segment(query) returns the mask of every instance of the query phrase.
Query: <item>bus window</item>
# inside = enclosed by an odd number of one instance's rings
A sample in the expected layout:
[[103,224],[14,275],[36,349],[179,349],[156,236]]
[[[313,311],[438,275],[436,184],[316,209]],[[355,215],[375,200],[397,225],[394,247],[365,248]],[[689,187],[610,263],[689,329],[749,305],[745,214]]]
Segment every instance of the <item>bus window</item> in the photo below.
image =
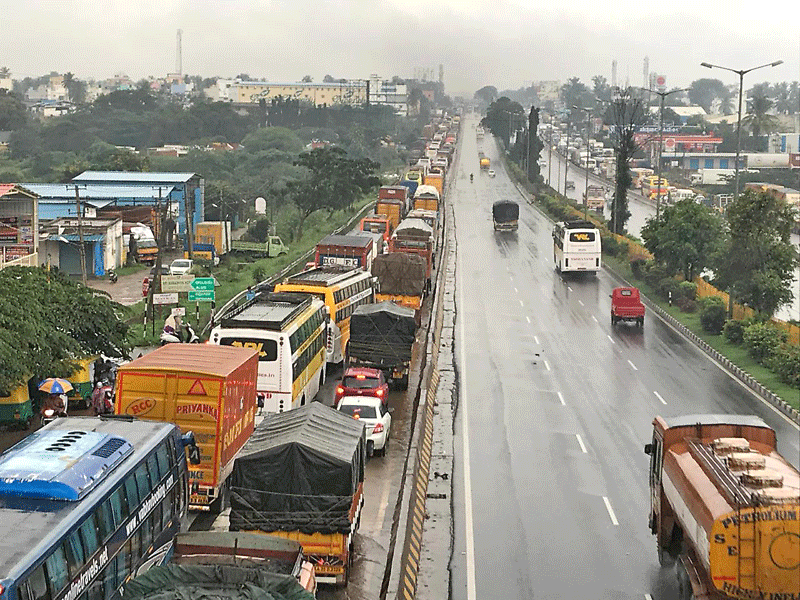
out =
[[116,581],[116,576],[117,560],[112,558],[104,570],[102,578],[104,593],[106,598],[110,598],[114,593],[117,588]]
[[152,518],[153,520],[153,538],[156,539],[164,529],[163,522],[163,501],[157,504],[154,509]]
[[95,527],[94,519],[90,518],[84,521],[80,528],[81,540],[86,554],[86,558],[91,557],[97,549],[99,544],[98,539],[98,533]]
[[112,495],[110,499],[110,503],[115,526],[116,527],[120,526],[123,522],[126,515],[130,514],[129,508],[127,503],[127,499],[122,488],[118,488]]
[[103,581],[101,578],[97,578],[91,585],[87,593],[87,600],[104,600],[105,596],[104,597]]
[[140,501],[134,474],[131,474],[125,479],[124,486],[128,504],[130,510],[134,512]]
[[53,552],[46,560],[47,573],[52,589],[52,595],[57,595],[66,585],[69,579],[68,574],[67,563],[64,551],[63,545],[57,547]]
[[162,478],[166,477],[170,470],[169,456],[167,447],[164,444],[158,447],[156,453],[156,457],[161,477]]
[[112,510],[111,498],[109,498],[100,505],[96,511],[96,522],[99,534],[102,541],[107,540],[109,536],[115,531],[114,522],[114,516]]
[[155,454],[152,454],[148,457],[146,462],[151,482],[152,482],[153,489],[158,485],[161,480],[163,474],[159,472],[159,468]]
[[23,594],[23,600],[49,600],[50,597],[47,586],[47,579],[44,570],[44,565],[41,565],[32,572],[27,581],[27,585],[22,588],[27,588],[27,599]]
[[139,502],[143,502],[147,498],[151,491],[150,483],[146,464],[142,463],[136,468],[135,475],[138,490]]
[[85,562],[85,553],[77,530],[69,535],[65,543],[67,560],[70,576],[72,578],[76,577]]
[[152,544],[153,536],[153,517],[152,513],[142,522],[140,529],[142,535],[140,552],[142,556],[146,554]]
[[175,496],[176,492],[174,488],[166,497],[162,503],[163,505],[163,509],[162,528],[165,529],[168,527],[168,524],[172,517],[172,513],[173,505],[175,502]]

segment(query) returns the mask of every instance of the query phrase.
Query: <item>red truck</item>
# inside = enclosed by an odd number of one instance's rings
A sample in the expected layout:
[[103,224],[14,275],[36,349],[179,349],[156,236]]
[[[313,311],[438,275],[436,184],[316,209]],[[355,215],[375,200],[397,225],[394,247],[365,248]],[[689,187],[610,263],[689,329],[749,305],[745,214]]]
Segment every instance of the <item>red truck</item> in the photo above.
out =
[[393,185],[391,186],[383,186],[379,188],[378,195],[378,200],[401,200],[405,208],[404,215],[410,208],[410,199],[408,187],[401,185]]
[[616,325],[619,321],[628,321],[635,322],[638,327],[643,327],[644,323],[645,308],[640,299],[640,294],[638,289],[634,287],[619,287],[614,289],[611,295],[611,322],[612,326]]
[[329,235],[317,245],[315,256],[315,266],[323,266],[336,265],[350,267],[360,267],[367,271],[371,269],[372,260],[375,253],[372,237],[337,235]]
[[426,261],[426,292],[431,290],[431,275],[434,258],[434,244],[433,229],[420,219],[411,218],[403,221],[395,230],[389,243],[389,253],[402,252],[422,256]]

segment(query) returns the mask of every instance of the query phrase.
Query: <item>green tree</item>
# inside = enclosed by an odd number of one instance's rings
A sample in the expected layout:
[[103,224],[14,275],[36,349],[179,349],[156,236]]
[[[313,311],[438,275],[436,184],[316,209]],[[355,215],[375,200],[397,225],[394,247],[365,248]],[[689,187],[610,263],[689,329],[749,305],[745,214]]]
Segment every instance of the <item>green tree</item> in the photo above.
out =
[[479,100],[487,105],[491,104],[498,96],[498,91],[496,87],[488,85],[481,88],[474,93],[474,99]]
[[763,134],[767,134],[776,130],[778,122],[778,119],[773,115],[769,113],[773,106],[774,102],[762,94],[758,94],[753,96],[749,103],[749,113],[742,120],[742,126],[751,132],[753,138],[760,138]]
[[27,118],[27,112],[24,104],[17,95],[4,89],[0,89],[0,131],[12,131],[20,129],[26,124]]
[[[561,99],[565,106],[569,109],[574,105],[588,108],[593,106],[594,99],[588,87],[577,77],[572,77],[566,83],[561,86],[560,93]],[[577,123],[581,119],[583,114],[579,111],[573,111],[570,117],[573,124]]]
[[670,275],[681,273],[686,281],[691,281],[711,263],[711,258],[722,239],[723,231],[721,220],[706,207],[690,199],[686,199],[664,209],[659,216],[649,219],[640,232],[646,247],[653,255],[657,261],[664,265]]
[[503,96],[492,102],[486,112],[486,116],[482,119],[481,124],[489,129],[494,135],[502,140],[507,149],[510,141],[511,134],[521,128],[525,117],[524,109],[519,103],[512,101],[507,97]]
[[781,306],[792,300],[793,294],[791,287],[794,271],[798,263],[798,253],[791,241],[790,235],[794,222],[794,211],[785,201],[765,192],[747,190],[728,206],[726,214],[729,226],[729,232],[714,260],[716,279],[715,284],[730,293],[732,300],[746,304],[760,312],[771,315]]
[[126,341],[127,326],[119,317],[121,307],[96,291],[74,282],[56,270],[48,271],[43,268],[9,267],[0,272],[0,324],[3,334],[0,344],[0,389],[13,389],[31,377],[42,378],[53,376],[67,377],[74,372],[75,362],[80,357],[100,353],[116,357],[128,356],[130,349]]
[[595,98],[600,101],[609,102],[612,100],[612,90],[606,78],[601,75],[597,75],[592,78],[593,87],[592,91]]
[[301,151],[302,147],[302,143],[298,136],[291,130],[283,127],[271,127],[267,128],[261,128],[245,136],[242,143],[246,152],[252,154],[266,150],[277,150],[289,153],[295,155]]
[[722,81],[714,78],[702,78],[692,82],[688,92],[690,101],[694,104],[702,107],[709,114],[715,101],[721,101],[727,97],[731,97],[728,89]]
[[626,224],[630,214],[628,209],[627,192],[633,182],[630,172],[630,162],[634,155],[640,148],[636,141],[635,135],[646,121],[646,110],[644,100],[633,95],[629,87],[620,91],[611,104],[606,114],[612,129],[610,139],[615,150],[616,160],[616,175],[615,194],[612,206],[610,229],[616,233],[624,233]]

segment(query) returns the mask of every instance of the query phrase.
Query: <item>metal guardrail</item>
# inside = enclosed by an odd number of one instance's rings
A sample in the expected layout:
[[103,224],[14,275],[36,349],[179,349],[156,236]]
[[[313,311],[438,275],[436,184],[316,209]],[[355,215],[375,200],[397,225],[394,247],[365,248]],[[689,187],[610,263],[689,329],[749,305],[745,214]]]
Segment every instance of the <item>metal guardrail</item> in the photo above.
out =
[[[285,267],[278,273],[273,275],[259,283],[254,287],[272,285],[278,282],[291,273],[300,266],[305,264],[315,251],[314,246],[312,248]],[[350,229],[355,223],[360,221],[364,216],[373,210],[374,204],[370,202],[366,205],[344,225],[334,230],[330,235],[337,235]],[[245,298],[248,291],[246,288],[240,292],[223,305],[217,312],[217,318],[234,308]],[[206,334],[211,328],[214,322],[211,319],[202,330],[201,336]]]

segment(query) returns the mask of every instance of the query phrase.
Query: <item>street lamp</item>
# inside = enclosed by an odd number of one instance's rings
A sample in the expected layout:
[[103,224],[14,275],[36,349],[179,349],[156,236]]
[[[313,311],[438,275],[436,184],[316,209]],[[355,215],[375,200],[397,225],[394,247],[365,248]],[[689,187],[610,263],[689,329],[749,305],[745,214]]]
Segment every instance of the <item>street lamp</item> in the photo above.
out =
[[570,137],[571,119],[571,115],[568,115],[566,137],[566,141],[564,157],[564,166],[565,170],[564,177],[564,194],[565,198],[568,198],[567,193],[567,183],[569,155],[569,143]]
[[585,176],[584,199],[584,208],[585,206],[584,214],[585,220],[588,220],[588,185],[589,163],[590,152],[589,151],[589,132],[591,121],[592,108],[580,107],[573,104],[572,109],[578,110],[586,112],[587,117],[586,134],[586,153]]
[[673,93],[686,92],[689,88],[676,89],[665,92],[642,88],[649,93],[654,93],[660,96],[659,129],[659,134],[657,150],[657,181],[656,204],[656,219],[658,219],[660,214],[661,193],[662,183],[662,160],[663,138],[663,116],[665,105],[665,98]]
[[716,68],[729,71],[738,74],[740,79],[738,105],[737,136],[737,145],[735,163],[735,178],[734,201],[738,200],[739,186],[739,163],[741,147],[741,131],[742,109],[743,85],[743,78],[745,74],[755,70],[767,67],[774,67],[783,63],[782,59],[777,61],[765,64],[745,70],[738,70],[712,64],[702,61],[701,66],[711,69]]

